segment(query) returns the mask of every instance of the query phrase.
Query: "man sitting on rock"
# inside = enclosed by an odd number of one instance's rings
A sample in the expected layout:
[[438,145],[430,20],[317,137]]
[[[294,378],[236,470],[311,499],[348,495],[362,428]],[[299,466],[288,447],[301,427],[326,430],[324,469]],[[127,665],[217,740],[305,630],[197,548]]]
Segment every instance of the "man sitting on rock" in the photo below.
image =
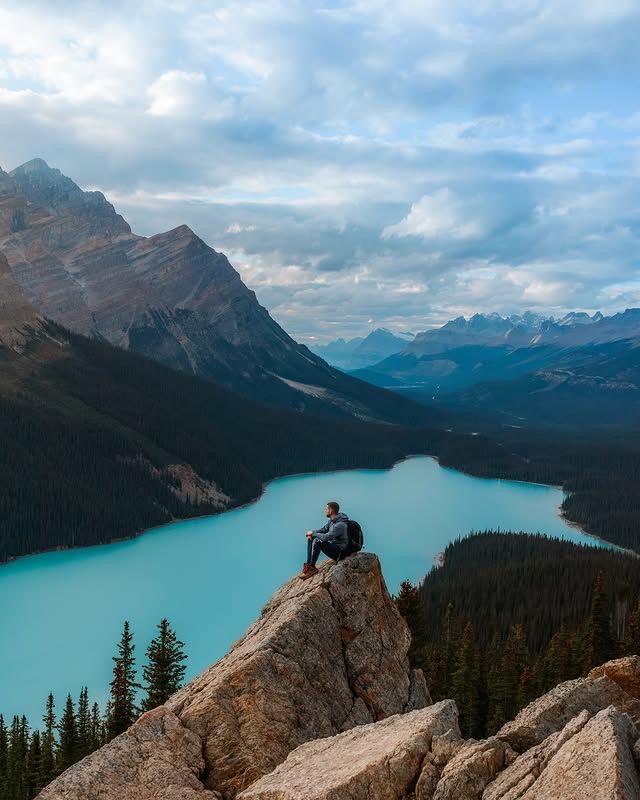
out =
[[325,515],[328,519],[327,523],[320,529],[306,532],[307,544],[307,559],[299,576],[303,581],[318,573],[316,563],[321,552],[335,561],[348,549],[347,515],[341,512],[338,502],[330,501],[325,508]]

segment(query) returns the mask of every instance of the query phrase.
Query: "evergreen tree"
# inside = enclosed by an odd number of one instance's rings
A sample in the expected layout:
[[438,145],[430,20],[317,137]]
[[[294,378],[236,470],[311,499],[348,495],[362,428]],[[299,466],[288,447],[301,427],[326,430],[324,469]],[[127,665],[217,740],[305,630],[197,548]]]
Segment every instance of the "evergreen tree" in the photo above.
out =
[[640,607],[637,607],[629,616],[625,639],[622,648],[622,655],[640,655]]
[[460,715],[460,729],[463,735],[468,738],[480,733],[479,703],[480,691],[480,666],[473,631],[471,624],[467,623],[460,642],[456,658],[456,665],[451,680],[452,694],[457,704]]
[[495,688],[492,699],[491,719],[494,726],[501,720],[505,721],[514,717],[520,708],[520,686],[523,674],[528,665],[529,659],[524,628],[522,625],[513,625],[510,630],[509,635],[505,644],[497,673],[494,670],[493,679],[495,683]]
[[175,633],[170,626],[168,621],[165,617],[158,625],[158,635],[151,642],[147,650],[148,663],[144,666],[143,673],[147,695],[142,704],[142,711],[150,710],[162,704],[179,689],[184,678],[186,667],[183,663],[186,659],[183,642],[179,641]]
[[34,729],[29,745],[26,768],[26,785],[28,797],[34,797],[45,785],[42,780],[42,759],[41,738],[40,731]]
[[411,666],[418,666],[425,643],[425,637],[423,619],[422,605],[418,589],[409,580],[404,580],[401,584],[399,593],[396,599],[397,606],[401,614],[407,623],[411,633],[411,642],[408,655]]
[[609,609],[603,573],[599,572],[594,585],[590,617],[587,627],[583,668],[585,672],[611,659],[615,654],[610,628]]
[[449,603],[446,610],[445,617],[443,635],[442,660],[442,690],[447,697],[451,694],[451,688],[452,676],[455,669],[455,665],[461,633],[461,621],[458,616],[452,603]]
[[68,694],[63,714],[58,726],[59,736],[59,744],[57,754],[57,765],[60,773],[75,763],[77,752],[77,721],[72,696]]
[[9,739],[8,759],[7,800],[23,800],[27,793],[25,768],[28,749],[28,727],[25,716],[21,718],[16,715],[13,719]]
[[9,737],[6,725],[2,714],[0,714],[0,797],[4,797],[8,796],[8,761]]
[[54,696],[50,693],[47,699],[45,713],[43,717],[44,729],[41,744],[42,755],[41,756],[41,778],[43,785],[46,785],[54,779],[58,773],[56,762],[56,754],[57,744],[55,732],[57,728],[55,710]]
[[135,678],[135,665],[133,637],[128,621],[125,621],[121,638],[118,647],[118,655],[113,657],[114,665],[110,701],[109,713],[107,724],[109,740],[128,729],[137,717],[137,711],[135,703],[137,684]]
[[90,734],[91,752],[92,752],[101,747],[105,740],[105,735],[104,724],[97,701],[93,703],[91,714]]
[[78,702],[77,725],[77,735],[75,759],[77,761],[82,759],[92,751],[91,722],[91,713],[89,705],[88,691],[87,687],[83,687],[80,693]]

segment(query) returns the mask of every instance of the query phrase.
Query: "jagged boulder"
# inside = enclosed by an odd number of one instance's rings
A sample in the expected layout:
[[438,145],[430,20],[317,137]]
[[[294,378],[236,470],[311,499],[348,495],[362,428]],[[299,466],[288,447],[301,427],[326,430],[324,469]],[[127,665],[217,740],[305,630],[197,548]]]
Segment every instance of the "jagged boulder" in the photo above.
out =
[[[407,653],[411,634],[388,593],[376,555],[361,553],[334,566],[324,565],[317,576],[304,582],[294,578],[277,590],[258,619],[229,653],[171,698],[165,709],[198,741],[204,761],[197,775],[203,786],[231,797],[282,763],[290,752],[306,741],[329,736],[431,703],[421,673],[410,673]],[[52,784],[46,798],[63,797],[67,800],[123,800],[119,783],[95,795],[78,787],[97,785],[92,775],[113,751],[134,763],[142,763],[154,749],[143,733],[148,723],[146,714],[123,736],[74,768],[76,779],[69,784],[68,772]],[[166,771],[153,758],[145,769],[145,786],[149,796],[165,797]],[[180,769],[191,770],[192,762],[185,758]]]
[[359,727],[333,737],[306,743],[291,753],[283,764],[241,793],[237,800],[400,800],[413,790],[423,762],[429,751],[432,738],[452,730],[459,737],[457,710],[454,701],[448,700],[424,709],[388,718],[383,721]]
[[435,787],[432,800],[480,800],[485,787],[517,756],[505,742],[495,736],[478,742],[472,740],[462,746],[444,768]]
[[612,705],[628,713],[635,721],[640,721],[640,701],[626,693],[617,683],[606,676],[594,678],[579,678],[562,683],[521,710],[513,721],[508,722],[498,731],[497,736],[507,742],[518,752],[522,752],[541,742],[553,733],[559,731],[572,719],[584,710],[594,714]]
[[82,798],[86,800],[156,800],[159,796],[164,800],[217,800],[220,795],[205,790],[199,778],[204,768],[200,739],[183,726],[174,714],[162,706],[147,713],[130,729],[107,745],[67,770],[38,796],[40,800],[60,800],[70,798]]
[[565,743],[579,732],[587,723],[591,717],[590,713],[585,710],[567,724],[562,730],[551,735],[541,743],[531,748],[521,755],[509,766],[487,787],[482,796],[482,800],[515,800],[520,797],[534,784],[549,762]]
[[638,730],[628,715],[613,706],[600,711],[583,725],[584,716],[576,722],[573,731],[564,728],[562,739],[552,742],[540,764],[540,773],[530,772],[528,782],[524,775],[519,782],[514,781],[519,759],[512,765],[513,776],[507,770],[496,782],[498,786],[491,785],[483,794],[483,800],[637,800],[640,796],[640,783],[633,756],[633,745],[638,736]]
[[640,656],[636,655],[632,655],[607,662],[600,666],[595,668],[589,673],[588,677],[592,679],[605,676],[617,683],[625,692],[636,699],[640,699]]

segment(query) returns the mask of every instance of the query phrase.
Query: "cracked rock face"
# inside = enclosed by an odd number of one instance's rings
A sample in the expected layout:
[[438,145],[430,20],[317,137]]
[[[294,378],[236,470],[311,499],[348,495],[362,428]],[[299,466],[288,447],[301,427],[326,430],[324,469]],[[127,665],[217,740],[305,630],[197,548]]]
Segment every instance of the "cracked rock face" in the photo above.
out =
[[453,729],[459,737],[456,706],[448,699],[425,709],[391,717],[377,723],[362,726],[328,739],[320,739],[300,746],[274,771],[259,780],[239,795],[238,800],[399,800],[412,792],[424,760],[429,753],[432,738]]
[[[170,699],[165,708],[200,746],[203,760],[199,776],[203,786],[231,797],[282,763],[291,751],[307,741],[329,736],[412,709],[420,702],[429,702],[421,673],[410,674],[407,655],[410,633],[386,589],[377,557],[363,552],[333,566],[323,565],[318,575],[304,582],[294,578],[277,590],[260,617],[229,653]],[[146,714],[124,735],[75,767],[76,779],[65,795],[56,794],[58,784],[68,786],[68,772],[50,786],[47,798],[120,800],[124,797],[117,785],[99,795],[75,790],[80,775],[85,782],[93,782],[92,772],[119,747],[134,763],[142,762],[151,748],[139,744],[138,730],[148,725]],[[153,760],[144,771],[148,796],[165,796],[166,774]],[[189,771],[192,762],[185,759],[181,769]]]
[[69,769],[39,794],[39,800],[58,800],[70,798],[89,800],[154,800],[160,796],[165,800],[216,800],[217,795],[204,789],[199,777],[204,765],[199,738],[182,725],[175,715],[162,706],[147,713],[130,729],[107,745]]
[[634,655],[610,661],[600,666],[595,668],[589,673],[588,677],[592,679],[605,676],[617,683],[625,692],[636,699],[640,699],[640,656]]
[[515,755],[509,746],[495,736],[478,742],[471,741],[461,748],[447,764],[442,772],[433,794],[433,800],[479,800],[485,788],[510,761]]
[[594,678],[579,678],[562,683],[524,708],[513,721],[507,723],[498,731],[497,736],[507,742],[517,751],[521,752],[541,742],[551,734],[562,729],[564,725],[585,709],[593,715],[611,704],[626,712],[635,720],[640,720],[640,702],[622,689],[619,684],[605,676]]
[[[640,797],[640,783],[633,756],[633,744],[638,736],[638,731],[628,715],[611,705],[597,714],[582,726],[576,722],[577,733],[563,731],[563,741],[560,747],[554,746],[540,765],[541,773],[527,784],[522,781],[510,785],[508,771],[502,777],[502,786],[506,791],[486,790],[482,800],[634,800]],[[510,769],[515,771],[519,760]]]

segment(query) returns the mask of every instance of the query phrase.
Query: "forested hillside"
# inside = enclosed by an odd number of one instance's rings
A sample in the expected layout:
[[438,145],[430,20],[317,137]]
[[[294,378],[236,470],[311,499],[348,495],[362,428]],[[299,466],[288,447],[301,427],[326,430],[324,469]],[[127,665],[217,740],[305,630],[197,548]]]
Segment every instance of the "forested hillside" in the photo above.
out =
[[582,546],[545,537],[511,533],[486,532],[455,541],[445,549],[443,566],[433,568],[418,588],[405,581],[397,601],[412,630],[413,640],[410,656],[415,666],[423,667],[434,700],[453,696],[462,712],[461,726],[466,736],[479,736],[494,732],[528,702],[562,681],[586,673],[594,666],[622,654],[640,653],[640,558],[615,551]]
[[3,447],[0,475],[0,560],[52,547],[86,545],[109,541],[176,518],[213,513],[257,498],[266,480],[291,473],[353,467],[384,467],[411,452],[431,452],[436,448],[427,431],[320,417],[260,405],[208,381],[171,370],[144,357],[50,326],[48,335],[41,333],[21,355],[0,347],[0,435]]

